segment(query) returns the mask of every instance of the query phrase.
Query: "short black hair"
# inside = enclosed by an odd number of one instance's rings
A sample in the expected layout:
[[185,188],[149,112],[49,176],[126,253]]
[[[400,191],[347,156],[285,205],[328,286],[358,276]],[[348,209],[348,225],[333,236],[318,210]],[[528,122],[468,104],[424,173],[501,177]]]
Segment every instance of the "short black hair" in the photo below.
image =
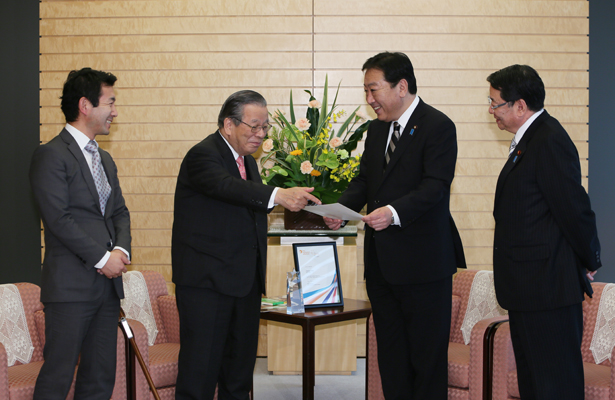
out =
[[73,70],[69,73],[66,81],[64,84],[61,99],[61,108],[67,122],[73,122],[77,120],[79,113],[79,100],[83,97],[87,98],[94,107],[99,106],[99,99],[102,94],[102,86],[113,86],[117,79],[113,74],[88,68],[84,68],[80,70]]
[[250,90],[243,90],[234,93],[227,98],[220,111],[218,118],[218,128],[224,128],[224,119],[229,118],[233,119],[236,127],[242,122],[244,106],[248,104],[255,104],[264,107],[268,106],[265,98],[260,93]]
[[370,69],[374,69],[382,71],[386,81],[390,83],[391,87],[395,87],[399,83],[401,79],[405,79],[408,84],[408,91],[413,95],[417,93],[417,86],[413,66],[409,58],[406,54],[398,52],[382,52],[370,58],[363,64],[362,71],[366,71]]
[[513,103],[518,100],[523,99],[531,111],[538,111],[544,108],[545,90],[543,82],[537,72],[531,66],[515,64],[494,72],[488,76],[487,80],[493,88],[500,91],[500,95],[503,100],[509,103]]

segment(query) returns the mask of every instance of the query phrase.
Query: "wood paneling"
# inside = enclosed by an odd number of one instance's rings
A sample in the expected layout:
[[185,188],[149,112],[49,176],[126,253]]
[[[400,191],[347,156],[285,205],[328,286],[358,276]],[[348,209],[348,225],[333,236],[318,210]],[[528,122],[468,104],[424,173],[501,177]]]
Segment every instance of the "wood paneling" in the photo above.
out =
[[[127,0],[119,1],[89,0],[55,1],[43,0],[40,4],[40,69],[41,141],[48,142],[65,125],[58,99],[68,71],[87,66],[112,72],[118,76],[116,87],[118,113],[109,136],[98,138],[102,148],[110,151],[117,163],[121,184],[131,213],[134,240],[133,269],[156,269],[171,279],[170,242],[175,180],[181,161],[189,148],[216,130],[218,110],[228,95],[246,87],[260,91],[268,100],[270,111],[279,108],[288,112],[288,94],[292,88],[298,115],[303,115],[308,98],[304,88],[321,95],[326,74],[332,87],[342,81],[338,104],[348,112],[359,106],[374,118],[364,99],[361,67],[366,59],[381,51],[404,51],[413,60],[420,98],[447,114],[456,123],[459,149],[455,180],[452,187],[451,209],[462,236],[470,269],[490,269],[493,228],[493,196],[497,177],[505,161],[511,133],[499,131],[487,109],[488,84],[485,78],[493,71],[512,64],[528,64],[537,69],[547,87],[546,109],[564,125],[579,151],[583,176],[588,174],[588,128],[589,8],[586,0],[444,0],[382,1],[354,0],[266,0],[255,2],[212,0]],[[363,281],[363,232],[357,237],[357,298],[366,297]],[[269,221],[280,221],[281,215],[276,208]],[[364,335],[364,325],[359,324],[359,335]],[[358,340],[359,354],[364,341]]]

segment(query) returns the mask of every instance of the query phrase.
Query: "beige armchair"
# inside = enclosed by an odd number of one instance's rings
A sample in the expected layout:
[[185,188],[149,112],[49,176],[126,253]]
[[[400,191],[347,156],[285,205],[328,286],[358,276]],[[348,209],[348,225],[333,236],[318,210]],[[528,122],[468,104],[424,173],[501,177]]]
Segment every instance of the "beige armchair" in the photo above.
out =
[[[157,332],[155,339],[151,345],[146,326],[152,323],[143,320],[134,322],[135,317],[124,305],[124,310],[135,335],[136,341],[143,359],[148,366],[151,377],[161,399],[173,400],[175,396],[175,387],[177,376],[177,365],[180,346],[179,341],[179,318],[176,303],[175,296],[169,295],[166,282],[160,273],[153,271],[133,271],[129,273],[140,273],[145,281],[147,288],[151,310],[154,318]],[[136,364],[136,389],[137,399],[154,399],[150,391],[145,377],[138,364]],[[131,296],[131,291],[127,290],[125,285],[125,295],[127,299]],[[150,327],[150,332],[154,331]]]
[[[597,365],[590,347],[599,314],[598,314],[600,303],[606,283],[591,283],[594,290],[593,298],[586,297],[583,303],[583,316],[584,324],[581,348],[582,352],[585,384],[585,400],[615,400],[615,368],[611,368],[611,362],[607,359]],[[494,347],[493,382],[492,400],[511,400],[520,398],[518,388],[516,367],[508,322],[496,331]],[[615,313],[612,303],[607,302],[602,306],[611,308],[611,313]],[[611,352],[611,360],[615,354],[615,347]]]
[[[32,399],[37,377],[43,363],[43,350],[45,343],[45,325],[43,305],[40,301],[40,288],[36,285],[29,283],[16,283],[22,302],[29,334],[33,349],[29,363],[16,361],[14,365],[9,367],[7,353],[4,345],[0,343],[0,399],[15,400],[27,400]],[[126,374],[124,344],[124,338],[119,328],[118,330],[116,382],[112,396],[114,400],[126,400]],[[72,400],[74,395],[74,381],[66,399]],[[7,305],[2,302],[6,299],[0,299],[0,309],[4,310]],[[7,327],[0,327],[6,335]]]

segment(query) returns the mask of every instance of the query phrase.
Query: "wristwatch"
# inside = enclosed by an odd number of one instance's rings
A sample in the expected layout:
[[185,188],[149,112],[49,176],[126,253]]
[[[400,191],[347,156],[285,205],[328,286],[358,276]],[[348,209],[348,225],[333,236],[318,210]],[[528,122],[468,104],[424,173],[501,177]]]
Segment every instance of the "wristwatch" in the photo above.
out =
[[394,215],[391,216],[391,220],[390,224],[393,225],[394,225],[395,222]]

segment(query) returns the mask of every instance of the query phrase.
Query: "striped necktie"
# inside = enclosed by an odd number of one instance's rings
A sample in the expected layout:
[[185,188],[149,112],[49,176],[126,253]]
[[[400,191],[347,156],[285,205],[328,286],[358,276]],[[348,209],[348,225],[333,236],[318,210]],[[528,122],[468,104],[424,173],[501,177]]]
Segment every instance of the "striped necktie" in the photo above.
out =
[[385,157],[385,168],[388,163],[389,163],[392,156],[395,150],[400,138],[400,126],[401,125],[396,122],[394,122],[393,129],[393,133],[391,136]]

